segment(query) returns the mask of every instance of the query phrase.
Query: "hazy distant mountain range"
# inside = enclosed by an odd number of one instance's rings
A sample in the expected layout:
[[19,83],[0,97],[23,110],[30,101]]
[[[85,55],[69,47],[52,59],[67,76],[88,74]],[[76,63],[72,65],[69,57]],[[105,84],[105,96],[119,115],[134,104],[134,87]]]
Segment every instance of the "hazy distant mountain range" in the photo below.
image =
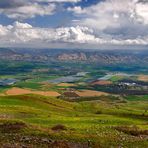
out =
[[71,61],[78,62],[76,61],[91,62],[95,62],[103,64],[109,64],[128,63],[143,63],[147,64],[148,62],[148,51],[146,50],[128,50],[130,51],[124,50],[126,51],[120,50],[100,50],[96,51],[88,50],[74,50],[54,49],[18,49],[4,48],[0,48],[0,60],[5,60],[24,61],[35,61],[40,62],[55,61]]

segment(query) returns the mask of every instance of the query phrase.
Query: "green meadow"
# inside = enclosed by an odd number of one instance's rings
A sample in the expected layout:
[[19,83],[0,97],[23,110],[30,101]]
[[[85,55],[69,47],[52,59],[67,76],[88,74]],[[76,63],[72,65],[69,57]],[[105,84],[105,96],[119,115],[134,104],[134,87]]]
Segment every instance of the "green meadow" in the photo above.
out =
[[[46,138],[52,140],[50,141],[59,140],[71,142],[76,144],[81,143],[84,147],[105,148],[109,148],[113,147],[117,148],[121,147],[126,148],[133,148],[133,146],[139,148],[144,148],[148,147],[148,143],[147,139],[148,133],[148,109],[147,96],[137,98],[134,96],[130,96],[122,100],[120,99],[110,99],[106,100],[100,99],[92,101],[84,101],[74,102],[70,102],[62,100],[52,97],[45,97],[37,95],[22,95],[18,96],[0,96],[0,144],[8,143],[13,144],[15,138],[15,143],[22,144],[29,146],[40,147],[50,147],[46,142],[41,142]],[[22,140],[22,137],[27,137],[28,139]],[[41,139],[35,141],[34,137]]]

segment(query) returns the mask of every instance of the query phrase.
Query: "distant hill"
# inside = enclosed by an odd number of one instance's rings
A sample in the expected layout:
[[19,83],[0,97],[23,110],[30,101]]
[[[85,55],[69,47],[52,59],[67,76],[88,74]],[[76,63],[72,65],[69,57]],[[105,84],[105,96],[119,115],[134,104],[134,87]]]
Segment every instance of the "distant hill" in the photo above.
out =
[[133,63],[141,63],[148,64],[148,51],[146,50],[124,50],[100,50],[96,51],[86,50],[74,50],[54,49],[18,49],[4,48],[0,48],[0,60],[6,60],[25,61],[36,61],[40,62],[55,61],[59,61],[82,62],[96,62],[102,64],[113,64],[128,63],[126,64]]
[[10,55],[15,54],[15,50],[14,52],[12,49],[4,48],[0,48],[0,55],[5,55],[3,56],[8,55]]

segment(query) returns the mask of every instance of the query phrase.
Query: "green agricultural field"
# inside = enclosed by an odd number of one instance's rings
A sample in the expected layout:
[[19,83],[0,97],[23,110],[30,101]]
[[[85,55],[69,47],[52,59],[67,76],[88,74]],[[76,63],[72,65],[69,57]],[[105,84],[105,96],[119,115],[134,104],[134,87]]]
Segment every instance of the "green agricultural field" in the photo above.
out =
[[148,133],[148,104],[145,98],[137,103],[134,100],[130,101],[130,99],[124,100],[113,100],[107,101],[103,100],[87,101],[71,102],[65,101],[51,97],[47,97],[32,95],[23,95],[19,96],[6,96],[0,97],[0,144],[13,145],[15,139],[15,144],[28,146],[43,147],[54,147],[54,143],[56,145],[60,144],[62,148],[66,147],[67,144],[80,146],[81,147],[107,148],[114,147],[133,148],[133,146],[139,148],[144,148],[148,147],[148,143],[147,139]]
[[114,82],[116,82],[125,78],[127,77],[124,76],[119,76],[121,75],[117,76],[119,75],[115,76],[117,75],[113,76],[110,80]]
[[143,95],[145,96],[127,96],[126,99],[132,101],[139,101],[143,100],[147,101],[148,99],[148,95]]
[[42,85],[38,83],[34,82],[19,82],[15,85],[16,87],[25,88],[36,89],[40,89]]

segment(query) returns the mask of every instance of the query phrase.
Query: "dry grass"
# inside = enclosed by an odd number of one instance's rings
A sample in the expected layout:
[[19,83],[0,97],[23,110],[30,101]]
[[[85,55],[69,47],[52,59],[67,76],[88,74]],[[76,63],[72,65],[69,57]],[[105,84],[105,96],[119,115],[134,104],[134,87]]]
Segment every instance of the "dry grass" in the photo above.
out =
[[0,96],[5,96],[5,94],[1,93],[0,92]]
[[75,84],[69,83],[61,83],[56,86],[64,87],[66,87],[77,86]]
[[57,97],[61,95],[57,92],[55,91],[35,91],[27,89],[23,89],[14,87],[15,88],[12,88],[6,91],[6,95],[16,95],[31,94],[36,94],[46,96],[50,96]]
[[81,97],[92,97],[99,96],[108,95],[108,93],[98,91],[88,90],[84,90],[82,91],[76,91],[76,95],[77,94]]
[[148,82],[148,75],[139,75],[138,78],[138,80],[146,82]]

